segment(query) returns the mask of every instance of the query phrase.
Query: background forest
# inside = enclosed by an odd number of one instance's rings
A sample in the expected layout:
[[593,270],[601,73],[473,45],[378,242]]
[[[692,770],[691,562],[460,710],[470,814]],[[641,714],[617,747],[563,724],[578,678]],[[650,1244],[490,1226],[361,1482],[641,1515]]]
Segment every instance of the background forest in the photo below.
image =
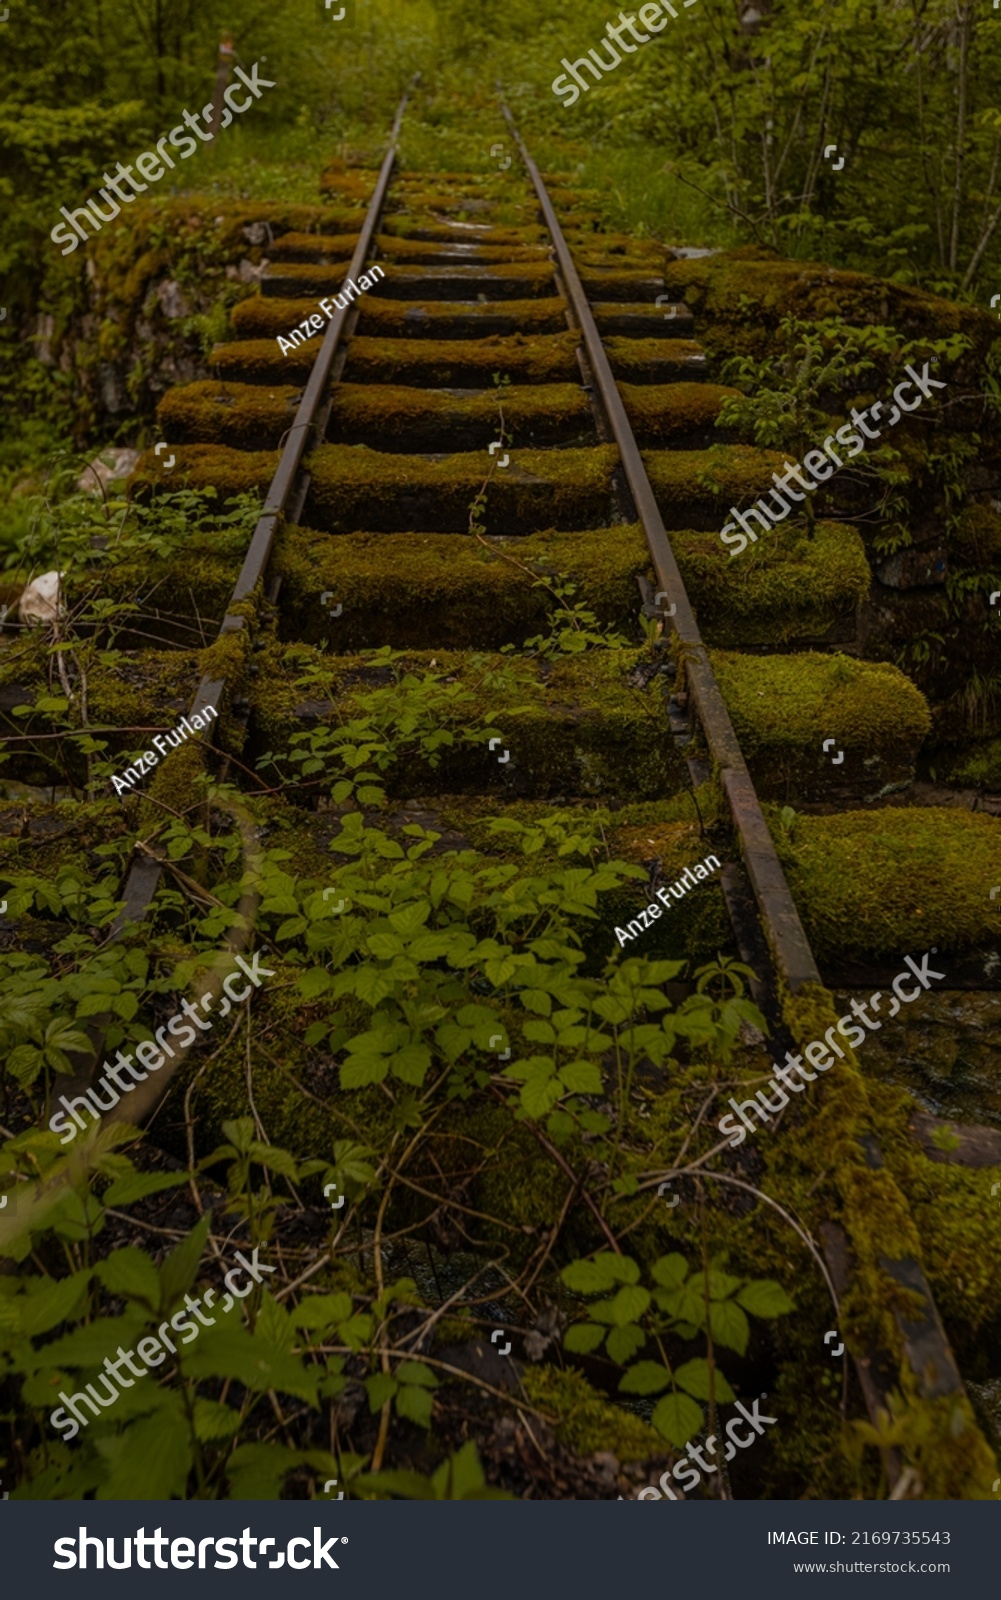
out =
[[982,0],[826,0],[809,5],[781,0],[703,0],[568,110],[550,90],[563,54],[574,60],[599,38],[610,13],[603,0],[537,4],[515,0],[499,11],[468,0],[359,0],[354,26],[334,28],[320,0],[52,0],[36,7],[12,1],[0,55],[0,281],[8,314],[0,331],[6,442],[0,468],[24,461],[20,430],[44,419],[39,448],[67,426],[64,386],[33,357],[28,317],[53,290],[52,274],[79,272],[78,260],[63,264],[47,237],[62,205],[86,195],[93,173],[170,125],[181,109],[210,99],[219,34],[228,28],[245,63],[264,57],[280,87],[183,178],[195,188],[272,199],[279,174],[283,197],[314,199],[317,162],[340,148],[376,152],[403,86],[417,68],[430,92],[423,119],[405,131],[404,159],[477,169],[488,152],[450,135],[450,90],[487,93],[501,80],[541,156],[604,191],[611,219],[632,230],[711,244],[762,241],[793,257],[816,258],[982,302],[992,291],[1001,204],[1001,115],[995,99],[1001,60],[1001,17]]

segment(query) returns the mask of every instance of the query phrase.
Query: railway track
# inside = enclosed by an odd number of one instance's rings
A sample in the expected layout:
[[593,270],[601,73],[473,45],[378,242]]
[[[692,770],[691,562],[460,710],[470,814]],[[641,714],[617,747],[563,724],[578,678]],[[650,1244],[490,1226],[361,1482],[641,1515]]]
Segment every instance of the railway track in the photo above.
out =
[[[659,246],[607,235],[578,220],[565,184],[546,186],[506,108],[508,135],[521,164],[502,178],[397,173],[402,102],[366,209],[331,206],[329,232],[285,232],[272,241],[260,295],[241,302],[232,317],[237,337],[212,351],[210,378],[171,390],[159,408],[159,427],[174,459],[169,485],[262,490],[265,501],[186,716],[193,725],[215,711],[210,747],[194,742],[151,789],[177,809],[204,763],[253,797],[265,788],[261,756],[351,717],[351,687],[389,681],[371,652],[390,647],[466,694],[490,739],[414,766],[392,789],[398,820],[435,828],[458,847],[468,842],[462,820],[505,808],[610,807],[625,852],[650,869],[649,898],[686,864],[712,852],[724,868],[680,932],[708,953],[722,937],[757,973],[753,991],[780,1053],[820,1037],[836,1020],[837,961],[817,962],[776,839],[775,800],[833,808],[803,756],[831,730],[832,658],[858,597],[858,549],[831,582],[819,572],[826,552],[846,550],[844,525],[821,521],[802,570],[821,595],[792,646],[767,653],[768,613],[729,638],[713,599],[746,581],[704,538],[718,517],[700,465],[727,388],[714,382],[693,315],[678,295]],[[847,1057],[798,1112],[733,1158],[720,1143],[643,1180],[652,1195],[668,1175],[689,1195],[760,1177],[824,1247],[810,1291],[845,1338],[871,1422],[882,1429],[884,1466],[898,1492],[986,1494],[990,1459],[921,1260],[921,1234],[895,1160],[888,1164],[875,1128],[880,1120],[857,1057]],[[834,814],[856,813],[879,779],[887,790],[908,781],[926,723],[919,696],[898,670],[838,653],[853,705],[878,703],[896,722],[892,738],[874,728],[854,741],[832,792]],[[147,659],[148,727],[173,727],[182,681],[177,598],[169,593],[150,613],[156,660]],[[568,626],[629,635],[628,646],[532,655],[513,692],[503,668],[545,625],[559,588]],[[148,916],[170,870],[163,849],[147,844],[133,855],[115,932]],[[816,708],[786,771],[774,708],[792,674]],[[733,444],[722,488],[735,498],[761,468],[749,447]],[[134,491],[147,495],[168,481],[152,451],[137,468]],[[916,942],[866,969],[874,983],[920,948]],[[349,298],[341,290],[376,260],[386,275]],[[296,675],[333,664],[335,674],[313,695]],[[887,815],[901,838],[909,815],[898,799]],[[988,1130],[976,1161],[1001,1164]],[[277,341],[304,325],[310,337],[283,352]],[[883,1428],[891,1397],[900,1417],[895,1435]],[[652,638],[640,648],[635,613],[645,616]],[[920,1467],[904,1479],[901,1443]],[[304,777],[299,803],[316,804]]]

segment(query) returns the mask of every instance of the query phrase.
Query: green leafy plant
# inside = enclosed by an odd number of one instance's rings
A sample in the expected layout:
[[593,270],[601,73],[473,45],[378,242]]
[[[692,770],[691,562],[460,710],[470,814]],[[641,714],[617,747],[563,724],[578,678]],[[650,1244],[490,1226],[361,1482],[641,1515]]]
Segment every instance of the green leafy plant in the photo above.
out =
[[[702,1331],[713,1343],[744,1356],[750,1335],[749,1315],[773,1319],[795,1308],[776,1280],[737,1278],[715,1263],[704,1273],[701,1266],[691,1269],[682,1255],[675,1251],[652,1262],[645,1287],[641,1265],[633,1258],[604,1251],[587,1260],[574,1261],[560,1273],[565,1286],[578,1294],[603,1297],[588,1303],[587,1320],[574,1323],[564,1334],[565,1349],[576,1354],[593,1354],[603,1347],[608,1358],[624,1370],[618,1385],[621,1394],[648,1397],[663,1395],[652,1412],[651,1423],[673,1445],[681,1447],[704,1426],[701,1401],[728,1402],[737,1397],[712,1357],[697,1357],[672,1366],[664,1346],[668,1336],[691,1341]],[[646,1347],[653,1347],[659,1359],[634,1360]]]
[[549,631],[526,640],[524,648],[551,660],[582,653],[593,648],[617,649],[630,648],[633,643],[615,629],[602,627],[595,613],[580,600],[575,599],[579,585],[571,579],[540,577],[533,586],[544,587],[558,603],[547,615]]

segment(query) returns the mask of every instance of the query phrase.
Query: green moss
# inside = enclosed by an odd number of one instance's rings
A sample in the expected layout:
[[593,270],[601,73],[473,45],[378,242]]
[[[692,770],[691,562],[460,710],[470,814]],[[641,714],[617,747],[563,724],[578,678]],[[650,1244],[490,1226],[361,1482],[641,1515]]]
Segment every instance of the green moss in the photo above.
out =
[[[392,641],[397,647],[432,648],[480,647],[494,650],[547,630],[546,615],[557,604],[546,589],[534,586],[537,573],[565,574],[580,583],[579,595],[604,624],[634,632],[640,597],[635,576],[650,567],[645,541],[637,528],[616,527],[571,533],[547,531],[515,540],[497,541],[487,548],[477,540],[454,534],[347,534],[335,541],[315,530],[288,527],[278,536],[271,571],[282,578],[287,615],[295,618],[295,637],[312,644],[327,636],[338,650],[350,651]],[[335,623],[319,605],[319,595],[329,589],[344,608]]]
[[566,330],[529,337],[519,333],[464,340],[449,340],[352,337],[344,377],[355,383],[415,383],[438,387],[457,386],[491,386],[495,373],[508,377],[512,384],[579,383],[579,370],[575,358],[578,336]]
[[[86,787],[89,769],[80,745],[98,737],[106,747],[103,757],[116,762],[119,773],[138,755],[153,748],[153,735],[175,728],[189,708],[199,677],[196,655],[188,651],[145,651],[119,658],[113,671],[98,672],[86,654],[77,653],[88,673],[87,727],[79,726],[80,698],[75,699],[68,715],[41,711],[15,720],[18,732],[27,736],[10,755],[4,769],[6,778],[43,786],[71,782],[78,788]],[[0,683],[16,684],[20,703],[31,704],[39,695],[49,693],[47,662],[43,657],[29,665],[22,656],[15,674],[0,673]],[[47,735],[58,731],[63,737],[40,739],[36,747],[31,744],[31,734]],[[117,805],[109,780],[106,794]]]
[[[688,970],[733,945],[733,936],[717,870],[710,868],[711,876],[698,882],[680,901],[671,896],[659,919],[633,939],[620,943],[613,929],[627,930],[627,923],[652,902],[662,907],[645,884],[631,883],[602,897],[602,923],[608,930],[601,942],[605,947],[622,948],[626,955],[644,955],[650,958],[679,960],[689,964]],[[614,852],[633,864],[648,866],[653,860],[659,862],[659,878],[665,888],[679,879],[686,868],[693,868],[713,852],[722,866],[727,861],[726,851],[712,847],[697,820],[673,821],[654,819],[639,827],[624,825],[615,813],[609,839]]]
[[908,950],[928,950],[933,944],[942,952],[980,944],[997,935],[997,911],[986,891],[1001,860],[1001,821],[989,815],[939,806],[842,812],[835,816],[797,816],[789,833],[770,808],[769,821],[778,852],[813,949],[820,961],[885,957],[895,959]]
[[959,512],[950,536],[951,543],[957,554],[975,568],[984,571],[997,567],[1001,562],[1001,515],[987,504],[967,505]]
[[325,259],[350,260],[359,241],[360,233],[356,227],[348,231],[332,233],[289,231],[268,246],[268,261],[284,263],[291,261],[321,261]]
[[[540,262],[548,259],[548,247],[541,241],[530,243],[510,243],[502,245],[477,242],[474,255],[468,257],[468,265],[523,263]],[[436,263],[441,259],[442,247],[439,241],[419,239],[403,239],[380,233],[377,241],[380,257],[385,257],[387,262]]]
[[360,211],[367,208],[374,192],[378,174],[370,170],[348,170],[340,160],[330,163],[321,176],[319,184],[320,192],[356,208]]
[[484,448],[499,435],[501,411],[505,432],[514,445],[535,447],[594,437],[594,425],[588,398],[579,384],[510,386],[467,396],[421,388],[339,383],[334,390],[328,436],[344,443],[378,442],[391,448],[416,451],[441,449],[444,444],[450,451]]
[[703,258],[666,262],[663,274],[667,288],[684,300],[697,316],[700,336],[709,352],[722,358],[742,354],[769,355],[775,331],[783,317],[791,315],[809,321],[839,316],[856,325],[888,323],[909,337],[943,337],[962,331],[974,341],[973,366],[980,362],[996,332],[996,324],[983,312],[900,283],[860,273],[839,271],[818,263],[789,261],[760,246],[748,246]]
[[[366,446],[322,445],[309,457],[312,480],[306,516],[313,525],[341,530],[466,532],[470,505],[483,483],[487,460],[485,452],[451,455],[437,461],[418,455],[381,453]],[[485,526],[489,533],[519,532],[534,525],[584,529],[608,522],[611,509],[612,473],[619,457],[614,445],[554,451],[513,450],[509,466],[496,473],[487,492]]]
[[[161,762],[149,787],[149,801],[141,799],[140,826],[144,829],[161,824],[164,818],[163,805],[182,815],[188,815],[197,796],[203,792],[197,780],[208,770],[208,746],[203,742],[189,740],[170,755],[170,759]],[[213,741],[217,738],[217,723],[213,723]]]
[[644,445],[657,446],[692,442],[692,435],[707,435],[706,443],[712,443],[712,433],[724,398],[740,395],[738,390],[704,382],[678,382],[665,385],[620,383],[618,388],[639,442]]
[[687,339],[631,338],[608,335],[603,342],[617,378],[621,384],[666,383],[692,377],[692,363],[698,361],[705,376],[704,352],[700,343]]
[[535,1365],[525,1368],[522,1379],[527,1400],[555,1418],[554,1431],[558,1440],[581,1457],[610,1451],[622,1462],[641,1462],[665,1456],[670,1448],[648,1423],[617,1406],[613,1406],[600,1395],[579,1372]]
[[[626,679],[640,658],[639,652],[598,650],[557,662],[547,674],[538,661],[520,664],[514,673],[509,658],[455,656],[439,650],[434,653],[440,671],[472,688],[473,696],[463,720],[488,720],[503,728],[512,763],[502,768],[482,747],[465,745],[442,751],[441,766],[433,767],[414,754],[392,780],[410,795],[445,789],[501,792],[504,781],[512,778],[519,792],[538,796],[574,794],[584,796],[622,795],[648,800],[678,787],[682,777],[667,730],[662,689],[657,678],[644,689],[630,687]],[[261,652],[263,689],[256,690],[256,723],[265,748],[279,749],[299,726],[294,709],[303,700],[283,663],[283,649]],[[331,664],[334,718],[350,715],[356,703],[354,684],[385,680],[385,675],[350,657],[341,657]],[[408,656],[405,665],[413,671],[427,670],[428,657]]]
[[222,382],[237,383],[306,384],[311,373],[323,340],[318,335],[284,354],[274,339],[244,339],[237,342],[216,345],[211,352],[209,364],[215,376]]
[[[549,334],[566,332],[563,300],[556,298],[505,300],[474,305],[440,300],[402,302],[365,294],[361,295],[358,331],[363,336],[441,339],[463,330],[472,340],[482,334]],[[310,315],[317,314],[317,295],[304,293],[303,298],[251,297],[233,308],[232,325],[240,335],[254,338],[286,336]]]
[[185,547],[184,554],[158,561],[153,575],[148,559],[123,562],[103,571],[89,588],[91,594],[122,602],[139,603],[133,625],[124,624],[116,639],[121,648],[143,648],[153,640],[167,647],[176,647],[180,640],[196,648],[213,637],[224,615],[248,542],[246,533],[223,528],[209,538],[201,537]]
[[[234,331],[240,338],[257,339],[276,339],[282,335],[288,340],[289,333],[310,316],[318,314],[316,297],[293,299],[254,295],[242,301],[232,310],[231,323]],[[313,342],[318,349],[322,341],[319,337]],[[279,356],[282,351],[276,346]]]
[[557,297],[506,299],[474,305],[438,300],[396,301],[372,295],[362,295],[358,331],[363,335],[386,338],[391,336],[440,338],[464,334],[471,338],[490,333],[509,335],[517,333],[558,333],[566,330],[565,302]]
[[[887,785],[902,785],[912,778],[916,754],[932,723],[924,697],[896,667],[859,661],[849,656],[808,652],[759,658],[712,650],[711,661],[739,741],[753,773],[758,790],[764,797],[834,798],[853,793],[870,798]],[[823,741],[832,737],[845,759],[835,767],[833,751],[823,752]]]
[[643,263],[637,269],[626,263],[604,265],[598,269],[586,267],[583,262],[577,261],[581,279],[588,297],[592,303],[617,303],[634,307],[637,302],[649,301],[652,290],[660,288],[660,272],[654,263]]
[[[394,262],[383,280],[376,279],[381,295],[414,303],[427,293],[431,275],[440,295],[449,295],[453,301],[473,301],[480,292],[502,304],[510,292],[518,290],[522,298],[553,297],[555,289],[555,267],[549,259],[496,264],[472,262],[460,265],[427,267]],[[351,259],[347,256],[335,264],[285,261],[280,270],[290,292],[295,292],[294,285],[299,282],[307,290],[323,295],[339,292]],[[470,285],[470,273],[475,276],[475,287]]]
[[643,458],[667,529],[685,528],[720,528],[728,519],[731,504],[741,509],[773,487],[771,473],[781,471],[785,457],[780,454],[740,445],[718,446],[698,451],[684,450],[644,451]]
[[[409,239],[415,234],[426,240],[455,245],[456,236],[454,228],[424,216],[389,214],[382,220],[382,232],[394,238]],[[477,244],[481,246],[507,248],[542,242],[548,247],[548,235],[542,227],[530,224],[524,227],[490,226],[477,234]]]
[[228,607],[230,614],[243,615],[246,625],[240,628],[228,627],[199,657],[199,675],[211,682],[217,682],[223,685],[222,703],[216,707],[220,720],[215,726],[215,740],[233,749],[240,749],[243,741],[243,725],[234,723],[229,715],[229,706],[238,689],[243,687],[252,654],[255,606],[253,599]]
[[964,745],[954,752],[938,747],[934,751],[928,764],[934,769],[936,780],[963,787],[975,787],[995,792],[1001,790],[1001,739],[993,738]]
[[[225,505],[231,496],[254,490],[265,493],[270,484],[279,461],[279,452],[244,452],[224,446],[194,445],[186,446],[178,445],[173,451],[177,463],[171,470],[169,485],[173,490],[180,484],[198,490],[214,487],[218,492],[221,504]],[[130,480],[130,494],[145,498],[164,486],[164,475],[160,460],[151,448],[143,453]]]
[[[675,824],[689,825],[701,815],[707,828],[715,826],[721,815],[718,789],[707,783],[697,790],[698,812],[690,790],[657,800],[634,802],[610,810],[604,828],[609,854],[639,864],[650,855],[648,839],[660,837],[660,830]],[[490,832],[490,823],[498,816],[495,802],[487,797],[446,793],[430,797],[426,803],[433,831],[446,831],[463,842],[454,848],[472,847],[484,855],[504,857],[512,856],[512,848],[508,837]],[[504,805],[504,815],[527,825],[549,817],[553,810],[552,804],[511,797]],[[567,801],[565,809],[580,813],[582,824],[589,824],[593,810],[591,803]],[[521,860],[520,851],[514,851],[513,856]],[[704,847],[696,854],[704,855]]]
[[[810,1104],[793,1110],[783,1135],[759,1139],[758,1148],[768,1165],[771,1191],[782,1197],[809,1227],[838,1220],[846,1230],[854,1271],[848,1291],[842,1295],[838,1326],[856,1350],[879,1349],[895,1364],[903,1359],[903,1341],[898,1319],[916,1320],[922,1303],[887,1271],[888,1264],[923,1259],[918,1232],[903,1192],[889,1166],[872,1167],[866,1153],[885,1132],[852,1052],[845,1046],[845,1057],[821,1084],[811,1085]],[[966,1400],[952,1396],[930,1401],[919,1394],[917,1382],[905,1365],[900,1368],[898,1434],[906,1459],[917,1466],[926,1498],[981,1498],[993,1464]],[[783,996],[783,1016],[799,1045],[821,1037],[837,1017],[830,994],[819,985],[807,985],[797,996]]]
[[881,1119],[881,1147],[888,1166],[907,1196],[922,1238],[922,1250],[934,1297],[952,1339],[963,1341],[960,1357],[963,1368],[979,1349],[982,1376],[993,1375],[983,1362],[989,1346],[975,1336],[1001,1320],[1001,1276],[996,1272],[997,1211],[990,1203],[990,1189],[1001,1177],[1001,1166],[985,1168],[932,1160],[914,1139],[907,1125],[917,1103],[897,1086],[871,1083],[868,1093]]
[[726,647],[775,646],[796,640],[822,637],[840,617],[850,614],[869,597],[871,575],[859,533],[845,523],[817,522],[810,538],[804,529],[789,527],[734,561],[714,533],[672,532],[671,541],[701,631],[709,644]]
[[247,451],[275,449],[293,422],[301,392],[296,386],[272,387],[213,380],[193,383],[172,389],[160,402],[157,413],[161,430],[171,443],[196,444],[218,444]]
[[[76,867],[84,879],[93,875],[95,848],[118,839],[131,839],[132,833],[124,807],[115,799],[67,799],[51,803],[14,797],[0,799],[0,859],[5,873],[34,873],[51,875],[57,848],[59,868]],[[21,948],[27,948],[29,940],[41,937],[47,923],[51,943],[63,938],[64,926],[41,914],[30,928],[18,917]],[[5,785],[0,780],[0,796],[4,795]]]

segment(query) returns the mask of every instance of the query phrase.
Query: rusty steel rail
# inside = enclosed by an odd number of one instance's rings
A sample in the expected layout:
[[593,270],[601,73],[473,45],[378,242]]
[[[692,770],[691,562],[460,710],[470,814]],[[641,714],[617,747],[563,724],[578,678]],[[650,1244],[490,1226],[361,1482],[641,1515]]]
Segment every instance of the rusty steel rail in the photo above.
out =
[[[310,480],[302,461],[318,418],[348,317],[356,310],[354,303],[335,308],[285,442],[216,641],[246,629],[246,618],[233,609],[249,598],[266,574],[278,528],[293,503],[303,504]],[[346,276],[351,279],[362,271],[374,239],[397,156],[398,137],[409,98],[421,76],[417,72],[403,94],[390,131],[387,150]],[[111,930],[116,937],[129,922],[141,921],[148,911],[160,882],[161,866],[157,859],[145,853],[133,857],[123,890],[124,905]],[[188,712],[189,717],[221,702],[228,686],[226,680],[203,677]]]
[[687,680],[711,754],[717,764],[776,971],[792,995],[809,983],[821,985],[820,975],[781,866],[734,729],[713,672],[661,515],[582,282],[538,169],[524,143],[506,104],[501,107],[534,187],[550,235],[597,388],[597,393],[618,448],[632,498],[647,540],[660,588],[676,606],[672,621],[683,648]]
[[[537,165],[531,157],[502,95],[501,109],[534,188],[595,385],[596,397],[618,449],[634,506],[645,535],[660,589],[675,606],[671,618],[683,650],[688,684],[711,755],[717,764],[756,904],[756,927],[737,928],[740,893],[725,896],[738,940],[750,934],[762,957],[770,957],[772,973],[759,973],[762,994],[778,977],[792,995],[808,984],[824,985],[766,824],[752,780],[702,640],[671,544],[584,287]],[[963,1382],[923,1267],[914,1257],[892,1261],[880,1256],[880,1265],[890,1278],[909,1291],[921,1310],[909,1319],[894,1305],[891,1312],[903,1345],[899,1363],[880,1350],[851,1351],[866,1408],[874,1427],[879,1425],[881,1413],[890,1415],[889,1394],[900,1383],[895,1367],[906,1365],[922,1397],[966,1396]],[[822,1225],[824,1255],[840,1298],[847,1292],[854,1274],[850,1243],[838,1224]],[[862,1162],[871,1169],[880,1169],[883,1161],[874,1137],[867,1135],[861,1141]],[[900,1480],[902,1469],[899,1451],[883,1450],[884,1463],[891,1485]]]

